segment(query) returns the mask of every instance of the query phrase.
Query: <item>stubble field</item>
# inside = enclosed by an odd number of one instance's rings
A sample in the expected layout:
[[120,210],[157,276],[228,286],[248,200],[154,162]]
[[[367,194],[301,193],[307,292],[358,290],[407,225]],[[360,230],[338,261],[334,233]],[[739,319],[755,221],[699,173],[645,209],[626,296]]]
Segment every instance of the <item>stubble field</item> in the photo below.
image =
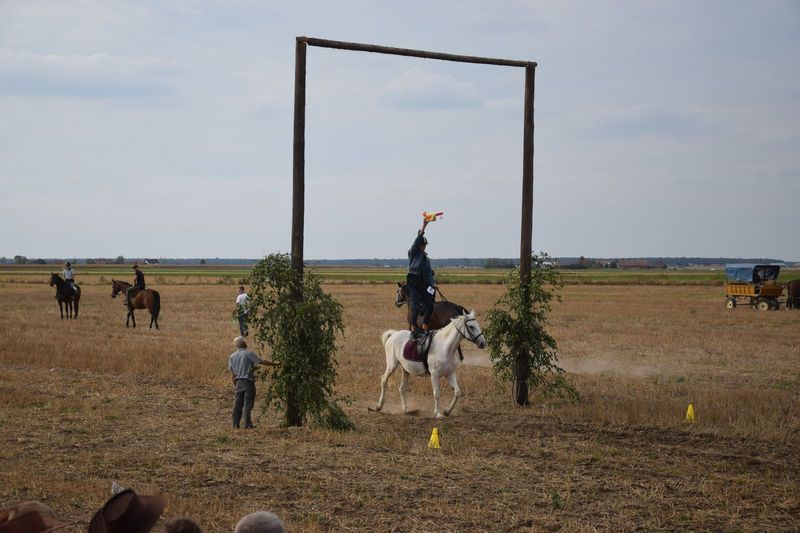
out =
[[[52,289],[41,283],[0,281],[0,505],[27,499],[41,499],[82,528],[108,496],[112,479],[143,493],[160,493],[168,503],[163,516],[191,515],[208,531],[230,531],[240,516],[257,509],[274,510],[296,531],[372,531],[711,530],[786,531],[800,528],[800,351],[797,340],[800,313],[726,310],[718,286],[567,286],[552,315],[552,330],[561,348],[561,361],[583,398],[576,405],[535,398],[531,408],[513,408],[509,386],[493,380],[487,354],[464,342],[467,366],[460,368],[459,381],[465,394],[452,416],[438,425],[431,418],[430,380],[412,379],[409,396],[415,416],[399,414],[398,376],[393,377],[385,413],[366,411],[377,399],[384,361],[378,338],[383,329],[402,327],[404,311],[394,308],[392,284],[327,286],[345,306],[347,331],[340,352],[337,391],[353,401],[344,407],[358,428],[348,433],[279,428],[276,414],[257,412],[255,431],[229,430],[232,393],[225,367],[236,327],[229,318],[236,288],[229,285],[155,285],[162,295],[161,331],[146,330],[147,314],[139,313],[140,329],[125,329],[122,302],[110,298],[110,285],[84,284],[80,318],[75,322],[60,321]],[[446,296],[484,315],[500,293],[495,285],[446,285]],[[439,426],[443,449],[428,450],[427,443],[432,427]],[[682,419],[689,401],[694,403],[698,422],[687,425]]]

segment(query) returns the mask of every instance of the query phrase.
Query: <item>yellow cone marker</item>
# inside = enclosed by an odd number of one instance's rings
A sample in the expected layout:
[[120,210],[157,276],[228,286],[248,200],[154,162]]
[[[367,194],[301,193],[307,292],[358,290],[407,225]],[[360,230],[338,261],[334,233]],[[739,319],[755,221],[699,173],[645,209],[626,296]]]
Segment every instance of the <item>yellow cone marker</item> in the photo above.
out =
[[688,406],[685,418],[685,422],[692,423],[696,422],[695,421],[695,414],[694,410],[693,405],[691,402]]
[[429,448],[435,449],[439,449],[440,447],[438,428],[434,427],[428,444]]

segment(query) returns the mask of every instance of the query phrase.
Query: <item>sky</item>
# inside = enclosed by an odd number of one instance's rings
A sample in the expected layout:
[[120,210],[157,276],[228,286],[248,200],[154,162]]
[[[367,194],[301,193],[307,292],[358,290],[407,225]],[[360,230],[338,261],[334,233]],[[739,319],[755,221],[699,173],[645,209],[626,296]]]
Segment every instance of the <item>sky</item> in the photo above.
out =
[[[168,1],[0,1],[0,255],[38,257],[257,257],[290,249],[293,80],[296,35],[537,62],[533,247],[556,256],[619,257],[668,256],[800,258],[800,3],[796,1],[445,1]],[[305,257],[309,258],[404,257],[426,210],[445,210],[445,218],[428,227],[430,257],[514,257],[519,253],[524,71],[518,68],[462,64],[309,47],[307,81]]]

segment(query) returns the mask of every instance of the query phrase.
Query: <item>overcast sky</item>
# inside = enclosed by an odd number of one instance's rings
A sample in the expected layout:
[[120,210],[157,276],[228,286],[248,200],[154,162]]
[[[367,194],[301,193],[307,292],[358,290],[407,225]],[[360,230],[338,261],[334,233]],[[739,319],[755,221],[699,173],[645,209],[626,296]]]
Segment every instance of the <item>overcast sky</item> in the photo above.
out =
[[[541,2],[537,1],[161,2],[0,0],[0,255],[39,257],[125,256],[172,257],[253,257],[289,249],[294,45],[297,35],[537,61],[534,248],[558,256],[765,256],[800,260],[800,1],[755,1]],[[425,210],[444,210],[447,215],[428,230],[432,258],[518,255],[522,153],[523,70],[311,48],[308,57],[306,252],[308,258],[403,257]]]

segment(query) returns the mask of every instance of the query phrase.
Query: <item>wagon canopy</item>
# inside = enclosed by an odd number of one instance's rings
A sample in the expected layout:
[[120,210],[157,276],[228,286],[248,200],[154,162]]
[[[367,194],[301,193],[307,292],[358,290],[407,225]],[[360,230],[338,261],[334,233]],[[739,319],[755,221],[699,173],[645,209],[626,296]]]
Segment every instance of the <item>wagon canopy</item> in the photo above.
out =
[[780,271],[780,265],[760,264],[730,264],[725,267],[726,276],[728,280],[749,283],[759,283],[763,281],[769,281],[776,280]]

